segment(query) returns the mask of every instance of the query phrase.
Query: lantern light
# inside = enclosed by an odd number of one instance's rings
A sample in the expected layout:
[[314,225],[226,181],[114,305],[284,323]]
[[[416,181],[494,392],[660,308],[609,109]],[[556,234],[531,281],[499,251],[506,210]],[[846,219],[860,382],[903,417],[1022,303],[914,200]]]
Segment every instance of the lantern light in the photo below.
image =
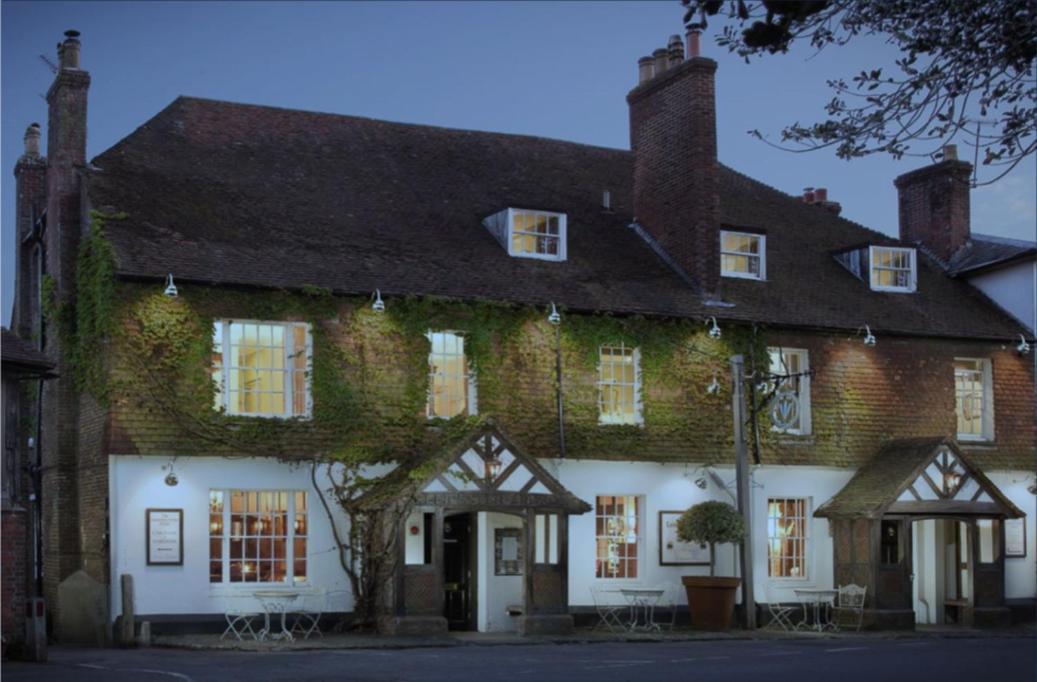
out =
[[722,334],[721,330],[718,325],[717,321],[715,317],[710,317],[709,319],[704,321],[704,324],[711,326],[708,332],[708,336],[712,339],[716,340],[721,338]]
[[561,317],[557,310],[554,302],[551,302],[551,311],[547,318],[548,322],[553,325],[559,325],[561,321]]
[[385,304],[381,297],[379,289],[376,289],[373,295],[373,302],[371,308],[376,312],[381,313],[385,311]]
[[163,292],[165,296],[170,297],[178,297],[178,292],[177,288],[174,283],[173,276],[171,273],[167,275],[166,286]]

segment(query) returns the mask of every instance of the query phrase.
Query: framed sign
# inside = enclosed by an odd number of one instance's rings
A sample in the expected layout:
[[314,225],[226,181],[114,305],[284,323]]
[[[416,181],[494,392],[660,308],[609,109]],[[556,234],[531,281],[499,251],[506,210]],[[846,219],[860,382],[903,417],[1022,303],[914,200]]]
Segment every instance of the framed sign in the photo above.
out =
[[1008,558],[1020,558],[1026,556],[1026,532],[1025,517],[1017,519],[1007,519],[1004,521],[1005,543],[1005,556]]
[[496,528],[495,533],[495,575],[501,576],[510,575],[521,575],[523,562],[521,542],[521,530],[516,528]]
[[146,549],[147,553],[146,562],[148,566],[175,565],[183,565],[183,509],[146,509]]
[[659,562],[660,566],[677,565],[710,565],[710,551],[708,545],[680,541],[677,536],[677,521],[683,512],[677,511],[659,511]]

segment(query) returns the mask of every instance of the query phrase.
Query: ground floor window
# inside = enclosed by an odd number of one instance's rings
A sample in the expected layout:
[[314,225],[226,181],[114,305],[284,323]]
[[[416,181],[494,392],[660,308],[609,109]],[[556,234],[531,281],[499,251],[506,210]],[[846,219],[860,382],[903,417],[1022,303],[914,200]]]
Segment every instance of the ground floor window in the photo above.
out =
[[597,496],[595,516],[596,530],[596,578],[638,578],[640,528],[639,497],[631,495]]
[[806,498],[768,498],[767,528],[768,534],[768,576],[776,578],[807,578],[808,502]]
[[210,583],[304,583],[307,576],[307,546],[308,524],[306,492],[300,491],[273,490],[210,490]]

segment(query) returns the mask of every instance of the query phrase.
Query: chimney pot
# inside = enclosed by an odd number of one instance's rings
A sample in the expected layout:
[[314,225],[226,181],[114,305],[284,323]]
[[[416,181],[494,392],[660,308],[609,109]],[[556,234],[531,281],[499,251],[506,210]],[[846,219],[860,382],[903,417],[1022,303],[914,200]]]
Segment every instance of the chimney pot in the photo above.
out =
[[827,189],[819,187],[814,190],[814,198],[816,202],[827,202]]
[[686,34],[687,48],[687,55],[689,59],[701,56],[700,39],[700,31],[693,29],[689,29]]
[[667,70],[668,56],[668,52],[664,47],[653,51],[652,55],[654,60],[654,76],[658,76]]
[[674,34],[670,36],[667,47],[668,53],[668,68],[673,68],[684,61],[684,47],[682,39],[679,35]]
[[814,189],[813,187],[805,187],[803,193],[803,198],[802,196],[804,202],[810,204],[814,203],[815,198]]
[[654,74],[654,59],[650,56],[643,56],[638,61],[638,83],[642,84],[652,79]]
[[39,157],[39,146],[41,135],[40,127],[38,123],[32,123],[27,129],[24,138],[25,151],[24,149],[25,156],[32,157]]
[[80,43],[78,37],[80,33],[74,30],[69,30],[65,32],[66,39],[58,45],[58,55],[60,68],[65,69],[79,69]]
[[941,159],[945,161],[952,160],[958,160],[957,146],[952,144],[948,144],[943,147],[943,159]]

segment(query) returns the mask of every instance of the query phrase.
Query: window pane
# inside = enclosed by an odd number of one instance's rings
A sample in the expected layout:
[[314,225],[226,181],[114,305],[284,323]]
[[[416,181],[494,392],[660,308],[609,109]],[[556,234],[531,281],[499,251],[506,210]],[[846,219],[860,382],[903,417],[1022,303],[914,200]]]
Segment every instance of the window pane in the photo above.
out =
[[464,353],[464,340],[462,336],[448,332],[430,332],[429,336],[432,343],[432,351],[429,356],[429,402],[428,413],[430,417],[450,418],[459,414],[466,410],[469,381],[467,360]]
[[807,507],[806,500],[801,498],[773,498],[768,500],[767,530],[768,534],[768,573],[771,577],[808,578],[806,549],[808,541]]
[[[639,522],[638,498],[634,496],[627,496],[620,498],[599,495],[596,499],[595,524],[597,531],[595,577],[600,578],[636,578],[638,574],[638,562]],[[557,532],[557,519],[549,526]]]

